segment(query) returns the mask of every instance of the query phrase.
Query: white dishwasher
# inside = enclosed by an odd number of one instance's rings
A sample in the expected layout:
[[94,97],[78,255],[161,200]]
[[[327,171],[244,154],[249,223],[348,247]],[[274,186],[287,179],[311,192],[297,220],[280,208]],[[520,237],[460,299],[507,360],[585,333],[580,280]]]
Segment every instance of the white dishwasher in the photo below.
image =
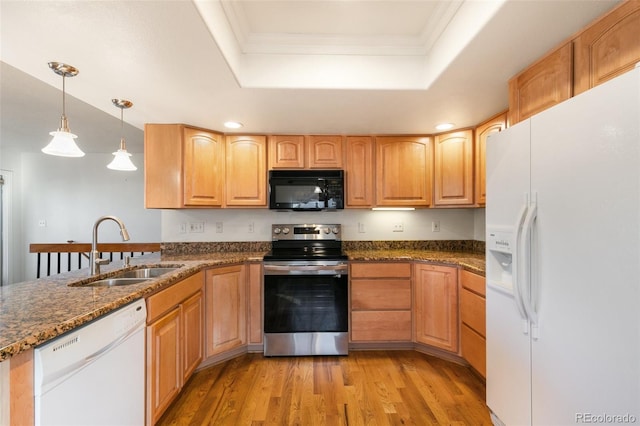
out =
[[145,340],[144,335],[146,315],[145,300],[139,300],[63,335],[48,343],[36,348],[34,352],[34,387],[35,425],[107,425],[111,426],[132,425],[143,426],[145,418]]

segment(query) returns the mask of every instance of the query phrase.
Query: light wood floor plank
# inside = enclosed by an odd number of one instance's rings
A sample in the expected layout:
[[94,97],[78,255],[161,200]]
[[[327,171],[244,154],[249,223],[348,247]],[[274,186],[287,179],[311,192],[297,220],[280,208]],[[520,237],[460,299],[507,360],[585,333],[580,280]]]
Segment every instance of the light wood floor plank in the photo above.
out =
[[281,357],[267,358],[260,354],[247,354],[196,373],[186,385],[182,393],[160,420],[159,425],[247,425],[251,426],[294,425],[298,426],[331,425],[357,426],[418,425],[491,425],[489,414],[485,402],[484,383],[466,367],[413,351],[353,351],[346,357]]

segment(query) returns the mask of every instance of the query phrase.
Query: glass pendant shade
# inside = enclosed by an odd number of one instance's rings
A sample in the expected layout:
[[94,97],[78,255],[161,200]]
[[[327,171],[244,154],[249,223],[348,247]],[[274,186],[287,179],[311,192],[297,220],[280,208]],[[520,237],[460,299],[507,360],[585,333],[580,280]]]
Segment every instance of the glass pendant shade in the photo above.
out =
[[56,156],[71,157],[83,157],[85,154],[77,145],[74,140],[77,136],[67,131],[58,130],[49,133],[53,137],[49,144],[42,149],[43,153]]
[[113,170],[124,171],[134,171],[138,169],[132,162],[130,158],[133,154],[128,153],[124,145],[124,138],[121,142],[121,148],[111,154],[114,154],[114,159],[106,167]]

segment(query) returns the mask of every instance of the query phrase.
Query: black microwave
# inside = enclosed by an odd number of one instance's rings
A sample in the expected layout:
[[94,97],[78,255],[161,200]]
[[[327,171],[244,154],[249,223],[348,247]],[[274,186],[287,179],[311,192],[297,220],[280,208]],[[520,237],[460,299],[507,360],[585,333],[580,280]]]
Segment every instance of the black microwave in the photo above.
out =
[[269,208],[276,210],[311,211],[333,210],[344,209],[344,170],[271,170],[269,174]]

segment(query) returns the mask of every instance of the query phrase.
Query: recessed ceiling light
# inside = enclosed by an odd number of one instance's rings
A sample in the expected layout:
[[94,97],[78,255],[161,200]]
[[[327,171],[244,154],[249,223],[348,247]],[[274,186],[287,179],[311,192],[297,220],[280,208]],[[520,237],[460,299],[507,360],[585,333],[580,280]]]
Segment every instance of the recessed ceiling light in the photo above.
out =
[[238,129],[243,127],[243,124],[239,122],[232,121],[228,121],[224,123],[225,128]]
[[436,129],[439,130],[448,130],[453,128],[455,124],[451,123],[442,123],[437,125],[436,124]]

